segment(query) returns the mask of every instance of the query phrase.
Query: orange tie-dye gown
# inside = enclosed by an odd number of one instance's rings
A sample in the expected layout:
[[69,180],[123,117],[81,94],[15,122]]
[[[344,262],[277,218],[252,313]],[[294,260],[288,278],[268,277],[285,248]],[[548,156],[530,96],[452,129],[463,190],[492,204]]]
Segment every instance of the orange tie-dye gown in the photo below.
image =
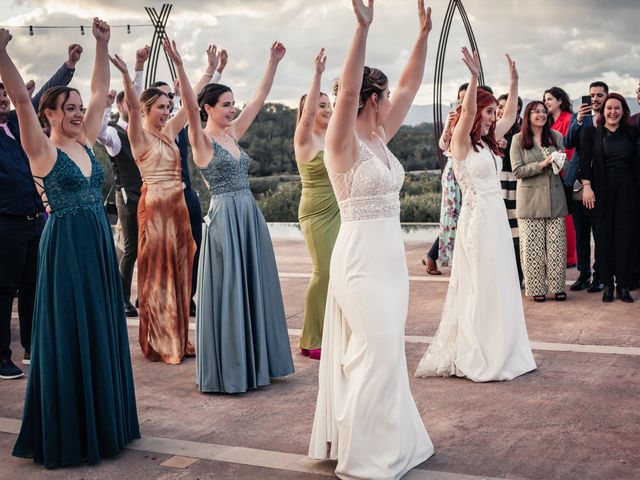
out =
[[139,330],[139,342],[145,357],[152,361],[161,361],[171,364],[179,364],[184,356],[194,356],[195,350],[189,339],[189,307],[191,295],[192,269],[196,246],[192,236],[188,211],[183,192],[179,152],[175,143],[164,134],[146,131],[154,136],[154,141],[146,151],[136,159],[143,181],[138,209],[138,292],[140,321]]

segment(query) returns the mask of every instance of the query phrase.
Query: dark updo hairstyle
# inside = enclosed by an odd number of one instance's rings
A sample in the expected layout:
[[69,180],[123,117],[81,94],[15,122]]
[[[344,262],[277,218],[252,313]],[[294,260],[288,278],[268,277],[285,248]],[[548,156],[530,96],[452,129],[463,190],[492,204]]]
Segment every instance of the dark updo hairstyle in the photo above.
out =
[[158,88],[154,87],[150,87],[142,92],[139,99],[143,113],[147,113],[155,102],[162,96],[169,98],[167,94]]
[[210,83],[204,87],[198,96],[198,104],[200,108],[200,115],[202,122],[207,122],[208,118],[208,115],[204,107],[206,104],[212,107],[216,105],[221,95],[227,92],[232,92],[232,90],[226,85],[214,83]]
[[[301,98],[299,102],[299,105],[296,116],[296,125],[298,124],[302,116],[302,114],[306,100],[308,94],[304,94]],[[321,91],[319,94],[319,97],[325,96],[328,97],[326,93]]]
[[57,86],[48,89],[42,96],[40,100],[38,112],[40,122],[43,128],[52,128],[45,114],[45,110],[56,110],[58,107],[58,100],[61,95],[63,97],[60,106],[64,114],[64,107],[68,100],[71,92],[73,91],[80,95],[80,92],[74,88],[66,86]]
[[544,91],[543,98],[544,102],[544,96],[548,93],[561,102],[560,106],[561,112],[573,113],[573,105],[566,91],[559,87],[552,87]]
[[[369,98],[375,93],[379,98],[388,86],[388,78],[380,69],[365,66],[363,72],[363,79],[360,91],[359,98],[358,110],[357,114],[360,114]],[[339,87],[339,80],[338,78],[334,84],[333,93],[337,98]]]

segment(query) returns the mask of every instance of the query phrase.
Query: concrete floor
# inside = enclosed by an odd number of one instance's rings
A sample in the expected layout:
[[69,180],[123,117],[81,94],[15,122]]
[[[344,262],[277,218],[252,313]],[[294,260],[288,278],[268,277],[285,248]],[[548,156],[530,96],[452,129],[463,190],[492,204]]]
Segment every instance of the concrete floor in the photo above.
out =
[[[534,351],[538,370],[509,382],[479,384],[455,378],[410,379],[412,392],[437,453],[406,478],[446,480],[487,478],[534,479],[640,479],[640,301],[630,306],[619,301],[604,305],[599,294],[568,292],[567,302],[548,301],[540,305],[525,297],[524,302],[530,341],[554,344]],[[299,356],[296,335],[290,336],[296,373],[267,387],[242,395],[202,395],[195,390],[195,361],[190,358],[177,367],[145,361],[137,343],[137,327],[131,326],[129,330],[140,423],[144,439],[117,457],[92,467],[85,466],[51,471],[10,455],[23,403],[26,380],[0,381],[0,479],[64,478],[69,479],[314,479],[327,478],[334,466],[331,462],[318,463],[305,459],[316,398],[318,362]],[[406,335],[417,336],[407,342],[407,359],[412,373],[426,348],[425,337],[435,334],[447,286],[446,277],[428,277],[419,263],[425,245],[407,243],[407,260],[412,281]],[[289,329],[299,329],[302,325],[304,298],[310,264],[303,242],[277,239],[275,244]],[[194,458],[187,468],[162,467],[163,461],[178,461],[177,455]],[[602,346],[601,353],[577,353],[565,344]],[[14,317],[14,360],[21,359],[17,323]],[[607,347],[622,347],[619,354],[608,353]],[[569,281],[577,276],[574,268],[569,271]]]

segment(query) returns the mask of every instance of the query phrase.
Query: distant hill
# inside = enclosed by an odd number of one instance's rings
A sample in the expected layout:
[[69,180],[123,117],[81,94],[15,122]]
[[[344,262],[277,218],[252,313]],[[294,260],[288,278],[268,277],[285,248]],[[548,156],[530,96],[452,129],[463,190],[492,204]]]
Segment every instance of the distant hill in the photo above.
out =
[[[405,120],[405,125],[414,126],[424,122],[433,123],[434,119],[433,112],[433,104],[428,105],[413,105],[410,109]],[[640,108],[635,97],[626,97],[626,99],[632,114],[640,112]],[[580,104],[580,98],[573,100],[574,111],[576,111]],[[443,104],[442,107],[444,116],[449,110],[449,104]],[[525,107],[533,99],[523,99]]]

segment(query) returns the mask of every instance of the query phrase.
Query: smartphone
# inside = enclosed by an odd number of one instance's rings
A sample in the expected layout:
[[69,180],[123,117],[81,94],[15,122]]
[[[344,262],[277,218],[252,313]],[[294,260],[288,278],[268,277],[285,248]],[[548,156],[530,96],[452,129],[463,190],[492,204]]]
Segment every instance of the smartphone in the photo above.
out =
[[586,95],[581,97],[581,102],[582,104],[591,105],[591,99],[590,95]]
[[455,111],[459,105],[459,102],[457,101],[450,103],[450,111]]

